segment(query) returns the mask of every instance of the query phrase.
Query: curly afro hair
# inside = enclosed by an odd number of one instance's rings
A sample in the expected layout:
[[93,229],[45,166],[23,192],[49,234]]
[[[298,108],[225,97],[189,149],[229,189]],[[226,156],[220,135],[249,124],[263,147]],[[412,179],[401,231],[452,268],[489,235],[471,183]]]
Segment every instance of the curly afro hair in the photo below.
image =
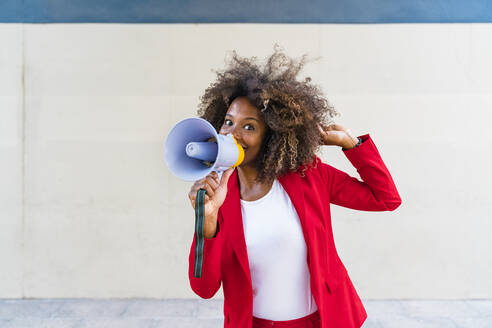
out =
[[273,53],[266,61],[265,65],[258,65],[256,57],[246,58],[239,57],[234,50],[225,70],[216,71],[217,78],[205,91],[201,97],[197,115],[210,122],[218,132],[224,121],[225,115],[232,101],[239,96],[247,97],[250,102],[260,110],[260,114],[267,126],[267,131],[259,153],[255,161],[255,165],[258,171],[257,182],[263,183],[271,181],[275,177],[280,176],[290,171],[296,171],[306,164],[305,169],[314,161],[316,152],[319,148],[321,139],[317,126],[317,122],[323,122],[327,119],[339,114],[327,101],[319,86],[312,84],[310,76],[299,82],[296,77],[307,61],[305,54],[299,59],[290,58],[276,45]]

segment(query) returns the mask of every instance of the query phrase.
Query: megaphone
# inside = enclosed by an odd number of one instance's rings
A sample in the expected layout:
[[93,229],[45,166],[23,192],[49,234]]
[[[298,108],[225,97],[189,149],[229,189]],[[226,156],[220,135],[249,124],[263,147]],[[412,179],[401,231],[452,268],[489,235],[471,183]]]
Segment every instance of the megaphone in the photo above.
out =
[[224,171],[231,167],[239,166],[244,158],[244,151],[231,134],[227,135],[218,134],[213,126],[206,120],[199,118],[188,118],[178,122],[170,131],[164,145],[164,155],[166,164],[172,173],[179,178],[186,181],[195,181],[203,178],[213,171]]

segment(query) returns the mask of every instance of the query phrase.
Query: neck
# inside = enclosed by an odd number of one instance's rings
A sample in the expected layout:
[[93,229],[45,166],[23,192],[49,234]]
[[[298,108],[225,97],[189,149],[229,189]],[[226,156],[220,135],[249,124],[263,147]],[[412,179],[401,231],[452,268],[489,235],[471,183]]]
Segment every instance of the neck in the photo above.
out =
[[243,167],[238,167],[239,186],[241,199],[252,201],[258,199],[262,197],[269,191],[272,186],[273,181],[260,183],[255,180],[258,176],[258,172],[255,167],[245,166]]
[[243,166],[245,167],[239,167],[237,168],[238,172],[238,175],[241,188],[251,189],[255,187],[258,183],[256,180],[257,176],[258,176],[258,172],[256,168],[248,166]]

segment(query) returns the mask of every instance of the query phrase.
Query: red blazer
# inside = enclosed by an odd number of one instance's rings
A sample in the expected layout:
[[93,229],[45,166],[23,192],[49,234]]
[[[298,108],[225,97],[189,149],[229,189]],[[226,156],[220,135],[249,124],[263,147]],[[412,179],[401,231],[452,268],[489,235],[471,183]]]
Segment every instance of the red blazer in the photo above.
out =
[[[367,318],[367,314],[359,297],[336,250],[333,236],[330,211],[330,203],[357,210],[370,211],[393,211],[402,203],[392,178],[369,134],[364,134],[361,146],[342,151],[357,170],[363,182],[327,164],[323,163],[316,156],[315,165],[302,174],[300,169],[277,178],[288,194],[299,216],[308,251],[307,262],[311,277],[311,290],[320,313],[322,328],[359,328]],[[253,304],[252,287],[241,213],[239,188],[237,170],[229,178],[227,196],[218,213],[218,231],[215,238],[205,239],[204,246],[202,278],[193,277],[195,240],[194,235],[189,257],[189,279],[192,290],[202,298],[212,298],[223,283],[224,301],[224,327],[243,328],[252,328],[252,308]]]

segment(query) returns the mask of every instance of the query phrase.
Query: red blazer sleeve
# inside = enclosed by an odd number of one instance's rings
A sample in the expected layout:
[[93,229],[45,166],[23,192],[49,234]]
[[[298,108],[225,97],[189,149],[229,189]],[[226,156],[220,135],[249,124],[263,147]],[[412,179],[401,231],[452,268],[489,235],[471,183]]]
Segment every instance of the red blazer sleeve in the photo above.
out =
[[194,277],[195,248],[196,240],[196,234],[194,234],[189,256],[189,279],[192,290],[199,296],[206,299],[213,297],[221,286],[222,277],[221,272],[221,259],[223,239],[223,233],[220,232],[220,223],[219,223],[217,232],[215,238],[204,238],[202,274],[201,278]]
[[396,209],[401,203],[401,199],[393,180],[369,134],[360,136],[364,141],[356,148],[342,150],[348,159],[356,169],[363,181],[351,176],[346,173],[327,164],[322,164],[326,171],[330,202],[337,205],[357,210],[372,211],[391,211]]

